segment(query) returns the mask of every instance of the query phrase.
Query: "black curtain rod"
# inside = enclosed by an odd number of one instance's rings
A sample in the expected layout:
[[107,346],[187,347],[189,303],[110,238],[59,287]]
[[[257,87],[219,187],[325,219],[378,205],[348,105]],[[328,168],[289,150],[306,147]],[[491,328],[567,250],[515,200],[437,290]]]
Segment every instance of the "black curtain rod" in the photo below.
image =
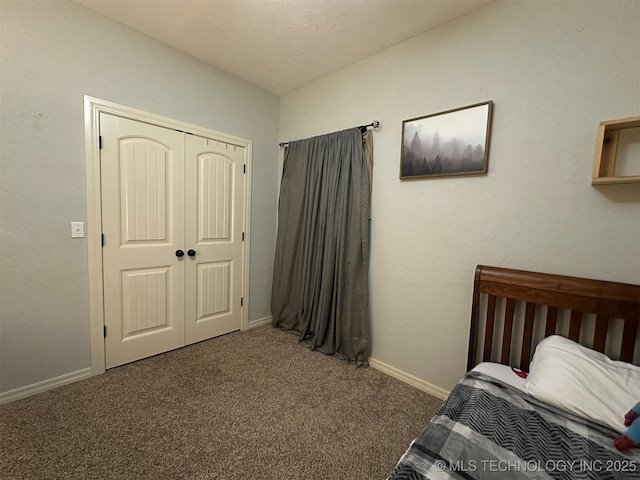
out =
[[[379,128],[380,124],[380,122],[376,120],[373,121],[373,122],[367,125],[363,125],[356,127],[360,129],[363,134],[368,128],[369,127],[373,127],[371,128],[375,129]],[[289,142],[279,142],[279,147],[282,148],[288,146]]]

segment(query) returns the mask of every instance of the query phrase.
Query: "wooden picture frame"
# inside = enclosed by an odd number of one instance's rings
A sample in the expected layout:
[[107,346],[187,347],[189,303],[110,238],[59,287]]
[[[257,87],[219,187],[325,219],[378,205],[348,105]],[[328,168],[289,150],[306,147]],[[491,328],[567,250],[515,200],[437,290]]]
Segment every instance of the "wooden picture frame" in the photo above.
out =
[[468,175],[482,175],[487,173],[493,104],[492,100],[403,121],[400,172],[400,180]]

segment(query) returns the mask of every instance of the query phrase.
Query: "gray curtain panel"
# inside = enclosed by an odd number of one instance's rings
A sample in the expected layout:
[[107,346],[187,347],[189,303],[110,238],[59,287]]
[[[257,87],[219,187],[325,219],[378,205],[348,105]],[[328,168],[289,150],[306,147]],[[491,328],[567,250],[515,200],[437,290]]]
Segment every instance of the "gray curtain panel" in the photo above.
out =
[[372,164],[372,134],[368,131],[363,136],[358,127],[348,130],[303,140],[290,142],[285,152],[279,207],[279,216],[271,306],[274,327],[297,332],[304,343],[311,348],[327,354],[332,354],[359,365],[366,365],[370,350],[369,282],[369,251],[370,175]]

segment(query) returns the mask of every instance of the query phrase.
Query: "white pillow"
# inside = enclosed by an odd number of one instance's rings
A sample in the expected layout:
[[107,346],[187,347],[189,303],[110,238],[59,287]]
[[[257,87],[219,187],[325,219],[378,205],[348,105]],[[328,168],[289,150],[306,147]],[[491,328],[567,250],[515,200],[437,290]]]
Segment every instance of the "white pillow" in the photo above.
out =
[[564,337],[553,335],[540,342],[536,348],[530,367],[530,371],[524,386],[525,392],[540,400],[566,411],[586,418],[609,427],[619,432],[625,432],[624,416],[640,399],[640,367],[623,362],[612,360],[605,355],[580,345]]
[[492,377],[516,388],[520,390],[523,390],[525,382],[525,378],[517,374],[515,369],[509,366],[501,364],[489,362],[481,362],[472,369],[472,371],[479,372]]

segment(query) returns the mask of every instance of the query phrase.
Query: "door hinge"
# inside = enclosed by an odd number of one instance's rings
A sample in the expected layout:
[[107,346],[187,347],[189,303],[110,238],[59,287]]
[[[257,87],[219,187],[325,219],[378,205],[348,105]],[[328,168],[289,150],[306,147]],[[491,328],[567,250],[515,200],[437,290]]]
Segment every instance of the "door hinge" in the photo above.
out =
[[104,234],[101,234],[101,245],[104,246],[105,244],[105,238]]
[[240,300],[241,308],[244,304],[244,299],[242,296]]
[[245,240],[245,232],[242,232],[242,242],[246,241]]
[[105,324],[103,327],[103,335],[106,339],[107,335],[107,327]]
[[102,149],[103,145],[102,140],[102,136],[99,136],[99,149]]

